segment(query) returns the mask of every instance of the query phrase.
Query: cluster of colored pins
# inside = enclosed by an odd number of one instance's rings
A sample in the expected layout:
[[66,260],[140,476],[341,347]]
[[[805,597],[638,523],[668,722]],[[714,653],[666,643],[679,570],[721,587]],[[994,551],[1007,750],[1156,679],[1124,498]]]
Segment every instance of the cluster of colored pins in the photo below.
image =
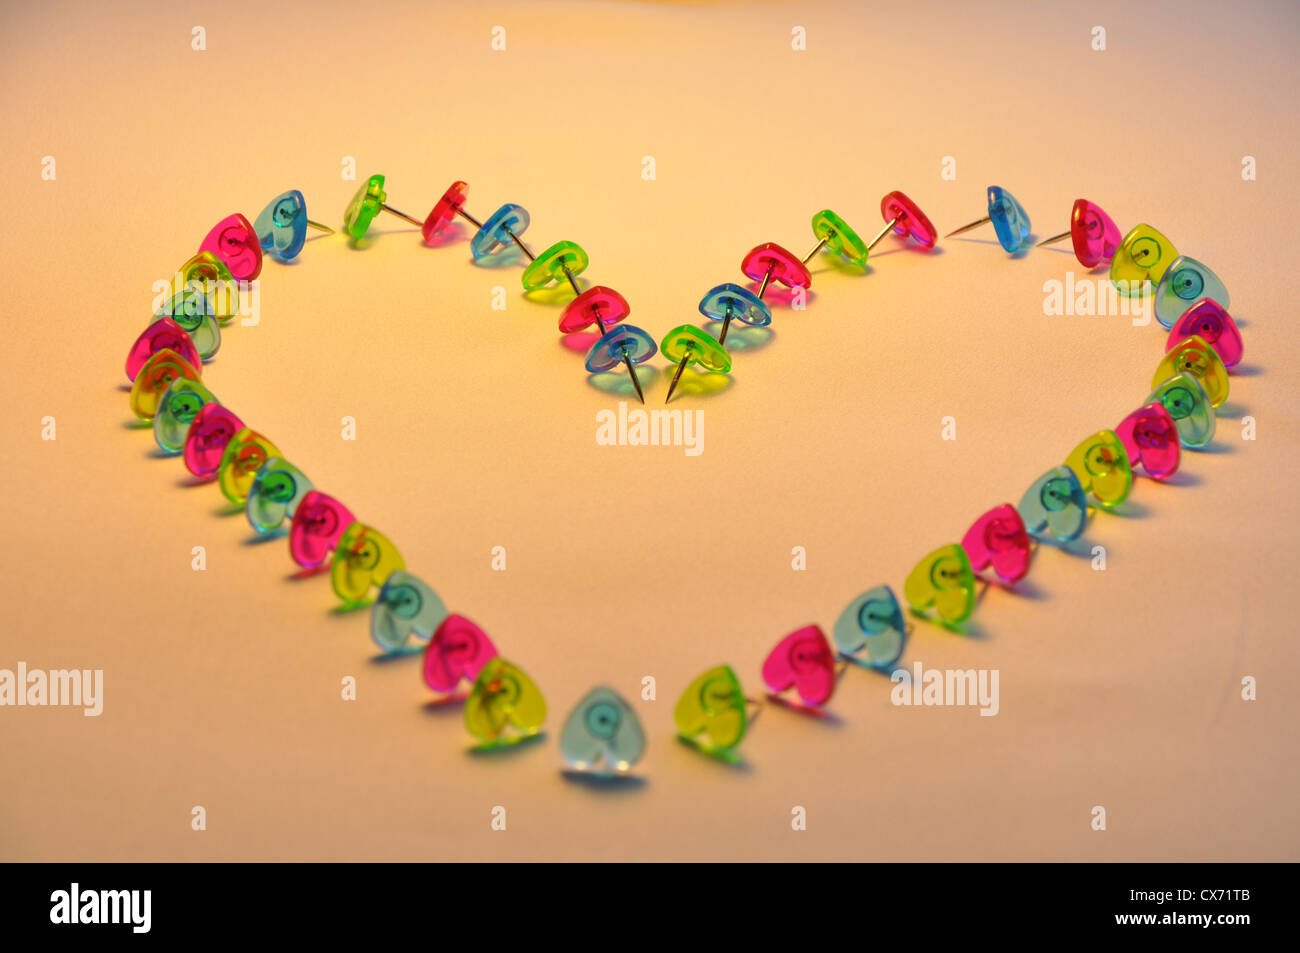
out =
[[[1154,480],[1165,481],[1178,471],[1182,448],[1202,449],[1214,436],[1217,409],[1228,396],[1228,371],[1241,361],[1243,346],[1239,328],[1227,310],[1228,292],[1220,279],[1203,263],[1178,254],[1166,237],[1148,224],[1139,224],[1122,237],[1113,220],[1096,204],[1079,198],[1072,208],[1070,230],[1038,243],[1043,246],[1071,237],[1076,258],[1087,268],[1110,266],[1110,278],[1124,293],[1153,293],[1156,318],[1170,332],[1146,400],[1111,429],[1102,430],[1080,441],[1060,463],[1037,478],[1016,504],[1002,503],[979,516],[958,541],[941,546],[921,559],[905,578],[902,603],[889,585],[880,585],[859,594],[839,613],[829,640],[820,626],[810,624],[783,637],[767,655],[760,674],[773,699],[796,696],[795,708],[818,714],[829,702],[846,663],[889,672],[902,656],[911,627],[904,619],[903,603],[911,614],[957,630],[972,616],[979,597],[993,580],[1010,589],[1027,576],[1040,540],[1067,544],[1081,536],[1093,514],[1117,508],[1129,497],[1138,469]],[[731,666],[721,665],[702,674],[685,690],[674,713],[681,739],[703,752],[733,762],[750,721],[749,702]],[[808,276],[789,252],[770,244],[753,249],[746,274],[760,283],[758,296],[740,297],[737,286],[724,286],[709,293],[728,296],[716,349],[725,338],[727,325],[742,307],[753,308],[772,277],[791,287],[808,287]],[[988,215],[952,232],[949,237],[992,221],[1002,248],[1014,254],[1028,246],[1031,225],[1022,205],[1007,191],[995,186],[988,189]],[[843,247],[857,248],[856,235],[823,211],[822,229],[845,238]],[[909,202],[903,220],[926,221]],[[672,357],[667,338],[662,350]]]
[[[481,748],[501,748],[540,737],[548,710],[540,689],[520,667],[502,658],[487,633],[469,618],[451,613],[433,587],[410,572],[393,542],[315,484],[271,442],[218,400],[202,381],[203,366],[219,349],[221,330],[237,314],[240,284],[260,275],[264,251],[285,261],[302,252],[308,227],[331,230],[308,219],[302,193],[290,190],[274,198],[252,224],[238,213],[219,221],[181,268],[167,300],[129,348],[125,366],[133,414],[150,425],[164,455],[179,455],[196,480],[215,483],[259,535],[287,534],[291,559],[307,574],[328,571],[342,610],[370,607],[371,638],[385,653],[406,653],[413,640],[423,653],[422,677],[439,704],[463,703],[466,727]],[[1114,426],[1085,438],[1027,489],[1018,505],[1000,503],[977,518],[959,540],[928,553],[905,578],[902,595],[910,612],[949,627],[963,626],[990,581],[1012,588],[1027,575],[1040,540],[1067,544],[1081,536],[1094,513],[1120,507],[1129,496],[1137,470],[1163,481],[1178,471],[1182,450],[1206,446],[1244,346],[1222,281],[1204,264],[1179,254],[1162,232],[1142,223],[1123,236],[1102,208],[1080,198],[1072,209],[1070,230],[1039,244],[1072,238],[1076,258],[1089,269],[1109,264],[1111,280],[1124,291],[1153,294],[1157,319],[1170,332],[1146,400]],[[568,334],[595,325],[601,334],[588,356],[589,370],[625,365],[640,395],[634,367],[656,352],[649,335],[623,322],[630,310],[621,295],[600,285],[582,292],[575,279],[587,266],[587,254],[573,242],[560,242],[535,257],[518,238],[529,223],[526,210],[507,204],[482,224],[463,210],[466,184],[454,182],[423,223],[387,206],[382,176],[373,176],[345,212],[345,231],[359,240],[380,210],[419,224],[428,242],[457,214],[479,227],[471,246],[476,258],[493,255],[512,242],[530,259],[522,280],[529,291],[563,280],[576,292],[559,325]],[[867,244],[830,209],[811,220],[817,243],[802,260],[772,242],[755,247],[742,261],[742,272],[756,284],[756,292],[731,283],[713,288],[700,303],[700,312],[721,325],[717,339],[691,324],[676,328],[664,338],[663,352],[679,364],[669,395],[689,362],[719,374],[731,368],[725,343],[732,320],[763,327],[772,321],[765,295],[773,279],[791,289],[811,287],[807,262],[823,248],[863,267],[870,251],[890,232],[932,248],[936,233],[926,216],[900,191],[882,198],[883,229]],[[910,629],[894,590],[883,584],[860,593],[840,613],[829,640],[819,625],[807,625],[782,638],[765,659],[761,675],[772,697],[797,696],[795,707],[816,713],[828,703],[847,662],[888,672],[902,656]],[[587,693],[566,720],[560,740],[564,761],[574,772],[625,775],[645,751],[645,735],[635,711],[613,690],[602,685]],[[731,666],[720,665],[692,680],[673,711],[680,738],[703,752],[731,761],[752,720],[751,704]],[[987,216],[952,235],[991,221],[1005,250],[1019,252],[1031,237],[1028,215],[1009,191],[990,186]]]
[[772,311],[765,298],[773,281],[789,290],[811,288],[812,277],[807,265],[823,249],[864,270],[871,251],[891,232],[926,249],[933,248],[937,235],[927,216],[903,193],[895,190],[882,197],[880,208],[885,224],[870,242],[866,242],[835,212],[827,208],[812,216],[811,227],[817,244],[801,259],[775,242],[766,242],[751,249],[742,259],[740,271],[755,284],[753,290],[734,283],[724,283],[709,290],[700,301],[699,311],[705,318],[720,325],[716,338],[697,325],[685,324],[671,329],[659,345],[666,358],[677,364],[665,401],[670,401],[687,367],[693,365],[708,374],[729,374],[732,359],[725,345],[733,320],[760,329],[772,323]]
[[531,223],[529,213],[518,204],[507,203],[482,222],[464,209],[469,186],[461,180],[452,183],[422,222],[387,205],[383,175],[374,175],[360,188],[345,211],[345,230],[355,241],[364,238],[374,217],[383,210],[419,226],[426,244],[441,244],[447,228],[458,216],[476,227],[469,246],[474,260],[487,262],[518,250],[528,261],[520,279],[525,292],[535,292],[554,284],[569,284],[575,296],[560,317],[559,330],[569,335],[594,327],[600,335],[587,354],[585,365],[589,373],[603,373],[624,367],[639,399],[645,401],[635,367],[657,353],[653,339],[640,328],[623,322],[631,310],[624,296],[607,287],[593,286],[584,291],[577,280],[590,264],[586,251],[574,241],[561,240],[535,255],[521,238]]

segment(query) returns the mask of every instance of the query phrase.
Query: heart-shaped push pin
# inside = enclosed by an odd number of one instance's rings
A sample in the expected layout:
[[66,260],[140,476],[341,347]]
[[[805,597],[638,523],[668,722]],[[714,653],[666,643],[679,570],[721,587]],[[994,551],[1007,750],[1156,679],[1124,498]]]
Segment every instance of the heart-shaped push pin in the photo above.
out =
[[147,326],[132,345],[125,362],[125,368],[128,379],[134,381],[140,370],[153,355],[165,349],[170,349],[195,369],[201,368],[202,360],[189,335],[183,328],[170,318],[163,318]]
[[[459,214],[474,222],[462,208],[467,198],[469,185],[465,182],[459,180],[452,183],[437,202],[424,221],[421,228],[423,238],[428,243],[433,244],[435,238],[454,217]],[[475,222],[480,228],[482,223]]]
[[1175,421],[1161,402],[1149,402],[1128,415],[1114,430],[1123,444],[1131,465],[1140,463],[1149,476],[1157,480],[1165,480],[1177,471],[1180,461],[1180,440]]
[[1220,407],[1227,398],[1229,390],[1229,380],[1226,368],[1215,349],[1198,335],[1193,335],[1170,349],[1158,365],[1153,380],[1152,387],[1178,374],[1189,374],[1199,381],[1214,408]]
[[1118,226],[1101,207],[1085,199],[1076,199],[1072,209],[1070,230],[1039,242],[1039,247],[1055,243],[1067,237],[1071,238],[1077,260],[1086,268],[1091,269],[1104,264],[1109,264],[1114,258],[1122,241]]
[[262,247],[256,231],[248,220],[241,213],[233,213],[212,228],[201,244],[199,250],[212,253],[225,264],[233,278],[240,281],[250,281],[259,275],[262,267]]
[[435,692],[449,696],[457,690],[463,680],[476,681],[483,667],[498,655],[498,651],[485,631],[471,620],[461,615],[451,614],[440,622],[424,652],[423,677],[426,685]]
[[731,666],[721,665],[702,673],[687,688],[679,699],[674,710],[674,720],[681,738],[706,751],[730,751],[743,739],[748,723],[747,700]]
[[1156,402],[1161,403],[1173,419],[1183,446],[1195,449],[1205,446],[1214,436],[1217,415],[1197,377],[1183,373],[1161,382],[1147,399],[1147,403]]
[[777,694],[794,688],[804,705],[815,708],[824,705],[832,696],[837,680],[835,654],[820,626],[808,625],[785,636],[771,651],[762,666],[762,678],[772,693]]
[[365,598],[372,587],[381,587],[393,571],[405,568],[404,560],[394,544],[383,534],[371,527],[359,522],[353,522],[344,532],[334,552],[331,569],[331,581],[335,594],[345,603],[355,603]]
[[904,596],[913,612],[923,616],[932,606],[943,623],[956,626],[969,618],[975,606],[975,578],[968,557],[960,545],[950,544],[931,552],[912,569],[904,583]]
[[775,243],[767,242],[754,247],[742,259],[741,272],[760,285],[755,297],[762,300],[770,283],[774,280],[788,288],[810,288],[811,276],[804,262],[785,248]]
[[236,432],[225,448],[218,469],[218,484],[224,496],[233,503],[245,504],[256,476],[267,460],[282,456],[277,447],[261,434],[248,428],[243,428]]
[[1077,538],[1087,525],[1088,509],[1086,495],[1075,472],[1067,466],[1058,466],[1044,474],[1026,491],[1017,508],[1029,533],[1036,536],[1046,531],[1059,541],[1068,542]]
[[681,325],[669,331],[661,341],[661,349],[665,357],[678,365],[669,387],[665,403],[670,400],[683,372],[688,365],[694,364],[711,373],[728,373],[731,367],[731,359],[725,348],[705,332],[692,325]]
[[200,370],[175,351],[165,348],[151,355],[138,370],[133,383],[130,395],[130,406],[133,413],[142,420],[151,421],[155,418],[165,392],[176,380],[183,379],[198,381],[201,376]]
[[[885,671],[891,670],[903,653],[907,636],[907,629],[900,605],[892,589],[885,584],[866,591],[850,602],[840,615],[833,628],[833,635],[836,646],[841,653],[870,667]],[[858,654],[866,649],[865,657]]]
[[1174,324],[1167,338],[1166,352],[1196,335],[1213,347],[1227,370],[1236,366],[1242,358],[1244,347],[1240,330],[1228,311],[1214,300],[1203,298],[1187,310]]
[[521,277],[523,288],[527,291],[537,290],[555,282],[567,282],[572,285],[576,294],[581,293],[575,280],[589,265],[588,255],[583,248],[572,241],[561,241],[554,244],[535,257],[525,269]]
[[182,450],[191,424],[198,411],[206,404],[216,402],[216,396],[199,381],[181,378],[176,380],[167,388],[160,401],[153,423],[154,437],[160,449],[169,455],[179,454]]
[[517,743],[537,735],[545,719],[547,711],[544,697],[534,682],[518,667],[496,655],[480,671],[465,705],[465,723],[468,731],[482,742],[484,747],[493,747]]
[[610,328],[630,315],[630,306],[624,297],[613,289],[602,286],[594,286],[580,294],[566,306],[559,321],[559,330],[567,334],[580,332],[594,325],[601,337],[588,352],[585,365],[590,374],[609,371],[621,363],[625,366],[639,398],[645,403],[640,383],[635,371],[635,365],[648,359],[657,352],[653,340],[641,329],[631,325]]
[[1086,438],[1078,444],[1066,459],[1065,465],[1073,471],[1085,493],[1090,492],[1101,505],[1112,509],[1125,501],[1131,489],[1133,476],[1129,457],[1119,437],[1112,430],[1102,430]]
[[216,306],[213,296],[194,287],[174,295],[163,304],[151,319],[151,325],[171,321],[187,334],[194,349],[202,360],[210,360],[219,350],[221,343],[221,335]]
[[[238,283],[224,262],[210,251],[200,251],[181,266],[173,280],[171,292],[174,306],[178,298],[183,298],[187,307],[173,309],[192,316],[199,314],[209,314],[221,325],[229,323],[239,311],[239,290]],[[201,352],[204,348],[196,342]],[[185,327],[185,322],[177,321]]]
[[209,479],[217,475],[226,448],[235,435],[244,427],[242,420],[227,408],[217,402],[209,402],[200,408],[190,424],[182,450],[183,460],[190,473],[201,479]]
[[385,580],[374,603],[371,615],[371,635],[374,642],[387,652],[395,652],[403,648],[412,636],[422,642],[427,642],[448,617],[446,605],[434,589],[421,579],[405,570],[395,570]]
[[306,240],[306,231],[309,226],[323,232],[332,233],[333,229],[308,219],[305,200],[300,190],[288,190],[273,199],[255,219],[254,226],[261,248],[286,261],[294,259],[302,250]]
[[828,208],[815,213],[811,220],[812,231],[819,240],[817,245],[803,261],[808,261],[823,247],[851,263],[862,267],[866,266],[870,250],[856,232],[836,213]]
[[[901,191],[893,190],[881,198],[881,217],[898,238],[910,238],[924,248],[928,249],[933,247],[937,240],[937,231],[931,221],[913,200]],[[869,247],[874,247],[874,240]]]
[[625,700],[609,687],[599,686],[590,691],[577,705],[566,721],[560,739],[562,758],[571,769],[600,776],[626,774],[645,751],[646,740],[639,718]]
[[1125,235],[1111,263],[1109,278],[1122,295],[1142,294],[1146,283],[1158,284],[1171,263],[1179,256],[1177,251],[1167,237],[1150,225],[1138,224]]
[[638,396],[645,403],[640,383],[633,369],[635,365],[645,362],[658,352],[654,340],[641,328],[628,324],[621,324],[604,334],[592,347],[586,357],[584,366],[589,373],[607,372],[622,363],[627,367]]
[[620,293],[604,286],[593,286],[580,294],[565,307],[559,320],[559,330],[565,334],[581,332],[594,325],[602,336],[614,325],[620,322],[630,314],[630,305]]
[[989,186],[987,190],[987,215],[977,220],[952,231],[946,237],[952,237],[987,223],[992,222],[999,244],[1009,253],[1018,253],[1025,245],[1031,233],[1031,221],[1020,202],[1008,191],[998,186]]
[[507,203],[491,215],[482,225],[471,240],[471,252],[474,260],[481,260],[503,253],[511,246],[527,254],[527,250],[518,238],[529,228],[530,220],[528,212],[521,206]]
[[333,497],[313,489],[306,494],[299,504],[290,524],[289,543],[291,556],[296,564],[306,569],[316,569],[327,561],[347,528],[355,522],[355,518],[349,509]]
[[724,344],[731,321],[738,319],[749,326],[762,327],[770,325],[772,318],[769,306],[747,289],[733,283],[724,283],[709,290],[700,301],[699,308],[700,313],[711,320],[723,322],[718,337],[718,344]]
[[1160,325],[1170,329],[1192,304],[1202,299],[1212,300],[1225,310],[1230,304],[1229,294],[1224,284],[1212,270],[1202,263],[1187,256],[1179,256],[1171,264],[1159,281],[1154,298],[1154,310]]
[[1008,584],[1014,584],[1026,575],[1032,562],[1033,546],[1020,513],[1010,504],[1002,504],[987,511],[974,522],[961,541],[961,547],[969,558],[973,571],[980,572],[991,565],[998,577]]
[[278,529],[286,519],[291,519],[302,500],[313,488],[313,484],[301,470],[281,457],[272,457],[267,459],[257,472],[249,489],[245,509],[248,522],[257,533],[265,535]]

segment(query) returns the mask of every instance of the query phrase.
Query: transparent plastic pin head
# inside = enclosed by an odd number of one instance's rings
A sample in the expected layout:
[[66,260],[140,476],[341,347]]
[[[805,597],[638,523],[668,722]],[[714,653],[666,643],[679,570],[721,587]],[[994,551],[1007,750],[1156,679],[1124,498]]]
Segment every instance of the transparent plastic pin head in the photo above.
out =
[[1078,478],[1070,467],[1062,465],[1050,470],[1033,483],[1022,498],[1017,508],[1029,533],[1038,536],[1048,533],[1060,542],[1069,542],[1079,537],[1087,525],[1088,507],[1086,495]]
[[427,643],[448,615],[445,603],[431,586],[418,577],[404,569],[395,569],[385,579],[372,607],[371,618],[371,634],[373,642],[386,652],[398,652],[413,638]]
[[1125,235],[1111,263],[1109,277],[1119,292],[1126,295],[1141,294],[1145,291],[1146,283],[1157,284],[1169,266],[1178,256],[1177,250],[1166,236],[1148,224],[1138,224]]
[[381,587],[393,571],[405,568],[404,560],[394,544],[381,532],[363,523],[353,522],[343,533],[334,552],[331,568],[331,583],[336,595],[345,603],[359,602],[368,596],[372,587]]
[[438,234],[452,221],[462,208],[466,200],[469,187],[466,182],[458,180],[452,183],[435,205],[422,224],[422,236],[427,243],[432,243]]
[[757,282],[777,282],[789,288],[808,288],[811,284],[811,275],[799,257],[776,243],[768,242],[754,247],[742,259],[741,270],[747,277]]
[[262,249],[255,228],[242,214],[233,213],[214,226],[200,245],[199,252],[210,252],[223,262],[235,280],[250,281],[259,275],[262,267]]
[[731,359],[726,349],[707,333],[692,325],[682,325],[669,331],[664,337],[661,343],[661,349],[666,359],[674,363],[680,363],[683,359],[687,359],[687,366],[694,364],[707,371],[715,373],[728,373],[731,368]]
[[888,193],[881,200],[881,217],[886,223],[893,222],[893,233],[900,238],[909,237],[926,249],[932,248],[937,240],[937,231],[927,215],[905,193],[896,190]]
[[155,418],[164,393],[178,379],[199,380],[201,375],[199,370],[174,351],[165,348],[150,356],[139,369],[132,385],[130,397],[130,409],[141,420],[151,421]]
[[1198,449],[1208,444],[1214,435],[1217,415],[1200,381],[1191,374],[1179,373],[1157,384],[1148,398],[1147,403],[1158,402],[1168,411],[1177,429],[1180,441],[1184,447]]
[[217,474],[219,487],[224,496],[233,503],[245,504],[258,472],[269,459],[282,456],[277,447],[264,436],[248,428],[237,431],[224,450]]
[[1226,368],[1215,349],[1197,335],[1193,335],[1170,349],[1158,365],[1152,381],[1153,386],[1178,374],[1190,374],[1200,382],[1213,407],[1217,408],[1226,401],[1229,390],[1229,380]]
[[891,670],[903,653],[907,636],[906,626],[901,607],[892,589],[886,585],[880,585],[861,593],[842,611],[833,628],[833,637],[840,652],[853,656],[875,668],[886,671]]
[[199,381],[180,377],[168,387],[160,400],[153,424],[154,439],[161,450],[174,456],[182,451],[189,428],[195,416],[205,404],[217,402],[215,395]]
[[975,603],[975,580],[972,568],[962,547],[956,544],[948,544],[925,556],[909,574],[904,584],[904,596],[913,612],[923,615],[932,608],[944,623],[956,625],[965,621],[973,611]]
[[128,379],[133,381],[150,357],[162,350],[171,350],[197,370],[201,368],[202,360],[188,333],[170,318],[164,317],[149,324],[133,343],[126,358],[125,368]]
[[1133,476],[1129,459],[1122,442],[1113,430],[1102,430],[1086,438],[1077,445],[1064,462],[1076,475],[1085,493],[1090,492],[1103,507],[1112,508],[1121,504],[1128,496],[1132,486]]
[[646,738],[636,711],[616,692],[607,686],[598,686],[587,693],[566,719],[560,740],[561,754],[570,769],[597,775],[626,774],[641,757],[646,747]]
[[151,324],[157,324],[169,320],[185,331],[201,360],[210,360],[219,350],[221,343],[221,334],[217,315],[218,309],[213,296],[195,287],[174,295],[167,299],[151,319]]
[[242,420],[232,411],[218,403],[208,402],[199,409],[189,427],[182,449],[184,463],[191,474],[202,479],[210,479],[217,475],[227,446],[234,437],[244,426]]
[[284,260],[291,260],[301,252],[306,242],[307,218],[305,199],[299,190],[289,190],[280,194],[269,203],[256,218],[253,226],[262,249]]
[[257,472],[249,489],[245,507],[246,516],[250,525],[257,533],[265,535],[278,530],[286,520],[291,520],[304,497],[313,489],[313,484],[303,472],[291,463],[281,457],[269,457]]
[[739,320],[752,326],[763,327],[771,324],[772,318],[769,306],[752,292],[735,283],[724,283],[713,288],[701,299],[699,310],[702,315],[714,321]]
[[507,203],[500,208],[487,219],[471,239],[471,253],[475,260],[486,259],[515,247],[515,240],[524,234],[530,223],[529,214],[522,206]]
[[1149,476],[1157,480],[1166,480],[1177,471],[1180,461],[1180,440],[1175,421],[1162,403],[1151,401],[1132,412],[1114,429],[1123,444],[1131,465],[1135,467],[1140,464]]
[[610,330],[593,345],[586,358],[585,363],[586,370],[590,373],[598,373],[608,371],[624,364],[626,358],[634,365],[645,362],[658,351],[652,338],[641,328],[628,324],[621,324]]
[[674,719],[680,736],[707,750],[733,750],[742,740],[747,729],[748,716],[745,696],[739,682],[730,666],[720,665],[705,672],[692,681],[679,699],[674,710]]
[[572,300],[563,310],[558,325],[560,331],[567,334],[580,332],[595,327],[602,335],[629,315],[631,310],[627,300],[618,292],[605,286],[593,286]]
[[300,501],[290,524],[289,543],[291,558],[304,569],[313,569],[323,566],[327,562],[346,529],[355,522],[355,518],[349,509],[336,499],[313,488]]
[[827,703],[832,696],[837,682],[836,655],[821,628],[810,624],[783,637],[769,653],[762,667],[762,677],[769,690],[777,694],[793,689],[803,704],[810,707],[819,707]]
[[544,697],[534,682],[517,666],[498,656],[488,661],[480,671],[465,705],[465,724],[469,733],[486,745],[495,746],[516,743],[538,734],[545,720],[547,710]]
[[1244,344],[1237,324],[1226,309],[1211,299],[1203,298],[1183,313],[1173,326],[1166,340],[1167,352],[1195,335],[1213,347],[1227,370],[1241,362],[1244,351]]
[[589,261],[587,254],[579,245],[570,241],[560,241],[551,246],[538,255],[524,270],[521,276],[522,287],[527,291],[537,290],[553,283],[563,283],[578,276],[588,267]]
[[850,226],[836,213],[829,209],[824,209],[814,215],[811,221],[812,230],[816,238],[825,243],[824,247],[829,251],[856,265],[863,266],[867,264],[869,252],[866,244]]
[[1088,269],[1109,263],[1113,260],[1122,241],[1118,226],[1101,207],[1085,199],[1077,199],[1072,209],[1070,235],[1077,260]]
[[384,189],[385,177],[381,173],[369,177],[366,182],[359,187],[345,209],[343,220],[344,231],[354,240],[364,239],[371,224],[388,199]]
[[464,681],[475,682],[484,666],[499,653],[485,631],[468,618],[456,614],[446,616],[436,629],[424,654],[423,677],[426,685],[435,692],[451,696]]
[[1172,328],[1181,316],[1196,302],[1203,299],[1208,299],[1216,303],[1223,309],[1228,309],[1230,301],[1228,290],[1220,278],[1208,266],[1185,255],[1177,258],[1171,263],[1160,280],[1154,296],[1154,310],[1159,323],[1166,328]]
[[1026,575],[1032,562],[1033,547],[1021,515],[1011,504],[1003,504],[989,510],[977,519],[962,538],[961,547],[969,559],[973,570],[979,572],[992,567],[998,578],[1009,584],[1014,584]]
[[1017,253],[1027,244],[1031,231],[1031,223],[1029,217],[1020,203],[1010,192],[997,186],[989,186],[987,195],[988,215],[994,227],[1000,245],[1009,253]]

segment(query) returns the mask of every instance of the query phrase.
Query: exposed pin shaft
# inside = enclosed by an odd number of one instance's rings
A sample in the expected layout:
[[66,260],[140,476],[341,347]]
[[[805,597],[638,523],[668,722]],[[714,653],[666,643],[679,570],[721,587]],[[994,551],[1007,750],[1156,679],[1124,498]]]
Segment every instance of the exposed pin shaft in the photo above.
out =
[[725,342],[732,318],[732,308],[729,306],[726,313],[718,339],[720,344],[725,344]]
[[1070,236],[1072,232],[1068,231],[1039,242],[1036,247],[1040,247],[1058,242]]
[[885,225],[883,229],[874,237],[867,247],[868,254],[885,236],[891,232],[902,216],[898,215]]
[[757,294],[758,299],[762,300],[772,276],[772,271],[770,267],[765,275]]
[[328,233],[334,233],[335,229],[309,219],[307,221],[307,225],[317,230]]
[[817,254],[826,244],[828,240],[828,237],[823,237],[817,244],[801,261],[805,264]]
[[455,209],[456,214],[457,214],[464,218],[478,228],[482,229],[482,223],[466,212],[461,207],[457,206]]
[[635,371],[635,367],[631,360],[625,348],[623,354],[623,359],[640,401],[643,405],[645,402],[644,397],[640,383]]
[[665,403],[669,402],[682,374],[690,359],[693,348],[688,348],[682,358],[671,382],[667,395],[665,399]]
[[505,232],[521,251],[527,256],[530,261],[535,261],[535,256],[510,229],[506,228]]
[[961,227],[949,233],[943,237],[948,238],[963,233],[991,221],[991,216],[985,216],[977,220]]
[[423,222],[408,215],[385,204],[381,204],[382,209],[403,219],[417,226],[422,226]]

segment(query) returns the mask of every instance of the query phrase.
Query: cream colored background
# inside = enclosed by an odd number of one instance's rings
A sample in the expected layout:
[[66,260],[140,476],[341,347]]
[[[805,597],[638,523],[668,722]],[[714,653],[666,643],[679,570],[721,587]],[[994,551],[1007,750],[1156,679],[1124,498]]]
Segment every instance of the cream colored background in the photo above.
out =
[[[239,4],[7,4],[2,15],[5,345],[0,666],[104,668],[105,714],[10,708],[0,712],[0,854],[7,859],[1297,859],[1296,444],[1297,8],[1294,4],[613,4]],[[204,380],[325,488],[396,539],[410,564],[540,682],[551,706],[548,741],[496,758],[471,758],[458,712],[430,713],[417,658],[377,663],[362,614],[335,616],[326,578],[293,582],[285,541],[256,546],[212,486],[186,487],[181,463],[152,457],[149,433],[130,429],[121,359],[148,315],[152,283],[188,258],[213,222],[297,186],[314,216],[335,224],[355,184],[339,179],[344,155],[387,176],[391,204],[421,218],[452,178],[467,178],[478,217],[511,200],[530,209],[534,248],[569,237],[591,253],[590,279],[620,289],[653,336],[695,318],[697,300],[761,240],[810,248],[809,215],[828,205],[871,235],[883,192],[904,188],[944,232],[981,214],[990,181],[1015,191],[1043,236],[1065,229],[1076,196],[1098,200],[1124,228],[1148,220],[1225,277],[1248,344],[1212,452],[1189,455],[1172,486],[1140,480],[1127,515],[1101,515],[1086,537],[1109,548],[1108,572],[1054,549],[1041,550],[1023,596],[991,590],[964,638],[918,623],[906,662],[1001,670],[1001,713],[892,707],[883,677],[848,671],[827,724],[768,707],[744,744],[748,770],[729,770],[674,743],[670,709],[689,678],[725,659],[756,694],[763,654],[783,634],[812,620],[827,626],[862,587],[901,582],[914,561],[1023,488],[1086,434],[1116,422],[1145,397],[1164,337],[1120,318],[1043,316],[1042,283],[1076,266],[1067,244],[1009,259],[985,228],[927,258],[885,240],[862,277],[819,257],[808,311],[777,310],[771,346],[738,354],[730,388],[674,403],[705,411],[705,452],[596,446],[595,413],[620,398],[594,388],[554,330],[560,304],[520,296],[517,267],[475,268],[465,239],[431,250],[394,217],[364,251],[333,238],[312,241],[295,266],[265,265],[260,327],[231,329]],[[638,704],[650,738],[641,787],[612,793],[567,783],[557,771],[559,725],[583,692],[605,681],[632,699],[644,674],[658,678],[659,701]],[[339,701],[339,679],[359,678],[359,701]],[[1259,701],[1238,700],[1243,675],[1259,678]],[[509,571],[489,571],[492,546],[508,547]],[[489,831],[492,806],[507,806],[509,831]],[[1090,51],[1089,28],[1107,26],[1109,50]],[[341,416],[358,418],[359,440],[339,440]],[[1110,812],[1105,834],[1088,829],[1094,804]],[[808,572],[790,571],[793,545],[808,547]],[[959,440],[938,439],[944,414],[957,416]],[[808,51],[790,51],[792,25],[808,28]],[[488,49],[495,24],[508,28],[508,52]],[[45,414],[57,416],[58,442],[38,439]],[[208,571],[189,570],[193,545],[207,546]],[[41,156],[57,157],[57,182],[40,181]],[[790,832],[794,804],[808,808],[808,831]],[[192,25],[207,27],[207,52],[190,51]],[[488,309],[495,284],[509,289],[506,312]],[[189,830],[194,804],[207,807],[208,831]],[[1258,419],[1258,441],[1239,440],[1244,414]],[[1258,157],[1258,182],[1240,180],[1245,154]],[[658,181],[640,180],[641,156],[657,158]],[[944,155],[957,157],[957,181],[939,179]]]

